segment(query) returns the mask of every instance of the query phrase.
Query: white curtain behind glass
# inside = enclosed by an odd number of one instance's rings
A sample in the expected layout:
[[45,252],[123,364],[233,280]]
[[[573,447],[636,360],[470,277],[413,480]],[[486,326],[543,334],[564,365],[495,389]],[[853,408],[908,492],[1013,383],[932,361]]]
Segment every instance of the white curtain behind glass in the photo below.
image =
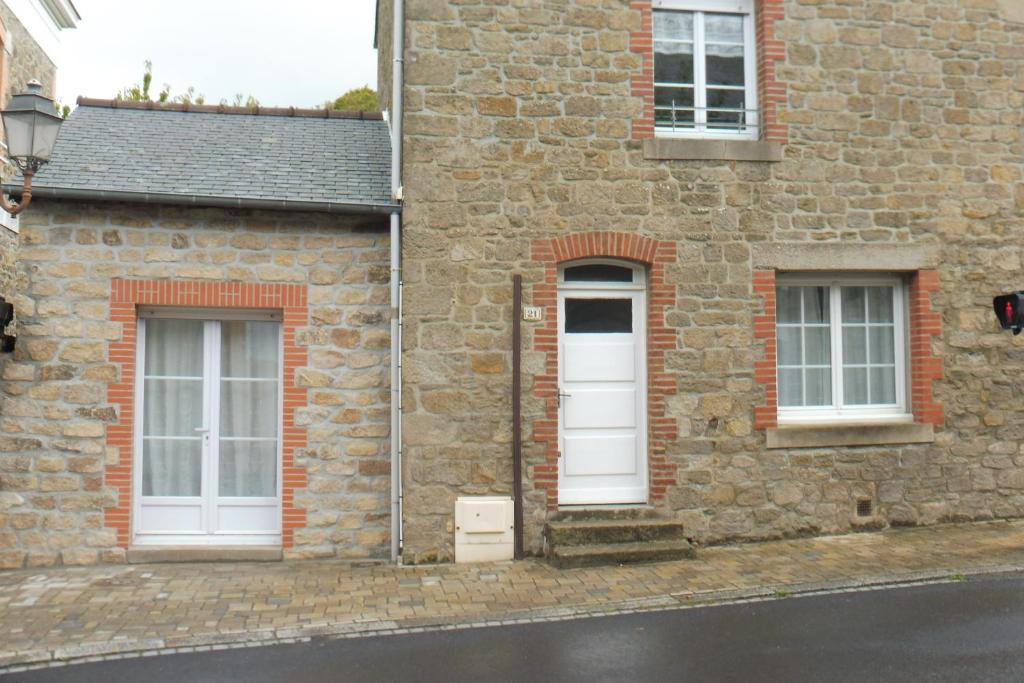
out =
[[151,319],[146,321],[144,372],[143,473],[143,496],[200,496],[201,490],[202,435],[195,430],[202,427],[203,403],[203,353],[204,325],[203,321]]
[[279,402],[279,346],[280,324],[271,322],[234,321],[222,323],[221,346],[219,474],[219,495],[226,497],[250,496],[255,497],[273,497],[277,495],[278,408]]

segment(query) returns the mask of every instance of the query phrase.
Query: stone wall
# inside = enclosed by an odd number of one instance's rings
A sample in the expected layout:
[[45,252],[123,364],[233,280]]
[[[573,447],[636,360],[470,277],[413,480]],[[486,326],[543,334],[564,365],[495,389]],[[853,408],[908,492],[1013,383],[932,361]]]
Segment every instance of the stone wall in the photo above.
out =
[[[1001,0],[786,0],[774,33],[787,47],[774,76],[787,95],[778,116],[789,132],[782,162],[650,160],[630,130],[643,105],[629,86],[643,59],[629,50],[631,33],[639,29],[642,1],[614,0],[456,3],[410,0],[407,10],[404,260],[405,364],[405,559],[451,559],[454,497],[511,491],[510,416],[511,273],[524,274],[529,302],[548,267],[531,256],[534,242],[587,231],[611,231],[677,243],[677,260],[664,268],[675,294],[664,318],[675,334],[665,355],[665,371],[675,391],[665,402],[676,436],[664,448],[675,469],[663,508],[685,520],[702,541],[844,531],[863,525],[930,524],[946,520],[1020,516],[1024,511],[1024,404],[1018,376],[1024,368],[1024,340],[997,331],[991,309],[992,295],[1021,288],[1022,245],[1018,232],[1024,212],[1024,24],[1014,22],[1015,4]],[[931,444],[767,450],[765,430],[754,426],[754,408],[767,404],[763,386],[754,381],[754,366],[766,353],[752,326],[765,304],[752,285],[766,247],[825,243],[837,262],[870,269],[880,262],[856,250],[879,244],[896,260],[916,263],[919,249],[936,249],[939,286],[930,303],[941,315],[942,331],[928,349],[941,359],[943,377],[932,388],[946,415]],[[545,355],[535,350],[535,326],[525,325],[524,403],[528,548],[537,551],[548,502],[536,476],[549,467],[546,445],[535,429],[551,399],[536,391],[535,378],[545,373]],[[855,517],[855,500],[871,498],[876,513],[867,520]]]
[[296,385],[307,389],[307,405],[296,412],[295,425],[305,430],[307,446],[296,453],[296,466],[305,470],[305,487],[296,490],[295,507],[305,511],[305,529],[297,529],[286,557],[386,557],[389,551],[388,374],[388,225],[380,218],[107,204],[87,204],[39,200],[22,217],[22,261],[26,283],[19,297],[20,324],[17,351],[4,367],[0,387],[0,567],[124,561],[124,548],[118,547],[116,529],[104,524],[104,511],[117,506],[116,489],[104,472],[118,463],[119,454],[106,437],[111,425],[118,421],[117,406],[107,393],[121,378],[111,348],[123,339],[123,324],[111,320],[111,280],[160,280],[304,285],[308,292],[308,321],[297,328],[296,343],[307,350],[308,366],[296,371]]

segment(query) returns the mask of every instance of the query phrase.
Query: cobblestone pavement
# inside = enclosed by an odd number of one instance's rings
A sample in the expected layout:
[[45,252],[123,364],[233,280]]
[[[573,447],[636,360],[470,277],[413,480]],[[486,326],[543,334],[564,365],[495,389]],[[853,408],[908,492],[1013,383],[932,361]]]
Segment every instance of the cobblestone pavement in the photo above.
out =
[[558,618],[681,606],[703,601],[918,580],[1024,568],[1024,521],[998,521],[706,548],[695,559],[660,564],[557,570],[538,560],[481,565],[387,566],[353,566],[337,562],[164,564],[12,571],[0,573],[0,667],[185,648],[204,649],[332,635],[339,636],[435,626]]

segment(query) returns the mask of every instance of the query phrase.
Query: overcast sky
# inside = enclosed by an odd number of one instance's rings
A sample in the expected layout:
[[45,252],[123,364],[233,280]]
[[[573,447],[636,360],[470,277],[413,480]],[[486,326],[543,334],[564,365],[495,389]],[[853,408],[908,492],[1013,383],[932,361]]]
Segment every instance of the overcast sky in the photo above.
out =
[[83,18],[77,29],[61,33],[65,58],[58,75],[58,92],[61,102],[72,104],[79,95],[111,99],[120,89],[140,81],[146,59],[153,62],[154,97],[164,83],[170,84],[175,95],[191,85],[211,103],[232,99],[236,93],[253,94],[264,106],[318,106],[354,87],[376,86],[376,52],[373,47],[375,0],[137,0],[73,0]]

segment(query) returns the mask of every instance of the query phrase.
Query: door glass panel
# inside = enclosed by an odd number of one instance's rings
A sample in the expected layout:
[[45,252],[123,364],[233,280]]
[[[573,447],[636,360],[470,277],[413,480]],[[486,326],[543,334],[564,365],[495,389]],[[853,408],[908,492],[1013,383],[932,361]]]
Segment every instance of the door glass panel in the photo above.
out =
[[278,344],[280,329],[278,322],[224,322],[222,326],[220,409],[219,423],[220,427],[218,473],[218,495],[222,497],[276,497],[279,396]]
[[203,426],[203,383],[200,379],[148,379],[144,381],[144,436],[193,437],[197,435],[195,430]]
[[566,298],[565,303],[565,332],[570,334],[589,333],[632,333],[632,299],[572,299]]
[[625,267],[606,264],[588,264],[566,268],[564,272],[564,282],[611,282],[632,283],[634,270]]
[[143,403],[143,461],[142,466],[143,496],[198,496],[201,492],[202,437],[196,430],[203,426],[203,346],[204,322],[191,320],[153,319],[146,321],[145,372]]
[[277,495],[276,486],[277,441],[250,441],[240,440],[221,442],[219,469],[219,495],[223,497],[273,497]]
[[203,374],[203,321],[195,320],[150,319],[145,322],[146,326],[145,371],[147,377],[164,377],[168,376],[202,378]]
[[278,339],[280,326],[277,322],[229,321],[221,324],[222,333],[221,372],[223,377],[278,378]]
[[202,448],[201,437],[194,437],[187,439],[143,438],[143,496],[193,497],[201,495],[201,474]]
[[276,381],[253,381],[224,379],[221,384],[220,437],[257,437],[272,438],[276,436],[278,398]]

